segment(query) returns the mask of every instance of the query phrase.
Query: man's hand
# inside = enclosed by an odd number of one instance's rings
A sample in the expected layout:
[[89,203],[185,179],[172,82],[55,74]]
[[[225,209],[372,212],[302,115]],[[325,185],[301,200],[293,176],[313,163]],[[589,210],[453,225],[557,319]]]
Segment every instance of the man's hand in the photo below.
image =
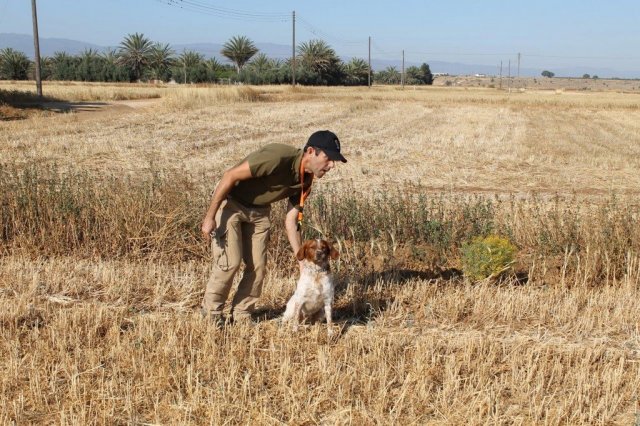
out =
[[202,224],[201,230],[205,240],[209,241],[211,237],[211,233],[216,230],[216,222],[215,218],[221,204],[227,197],[232,188],[241,180],[246,180],[252,177],[250,167],[246,160],[238,165],[226,171],[217,185],[211,198],[210,204]]
[[205,218],[202,224],[201,231],[206,241],[210,241],[211,237],[211,233],[216,230],[216,225],[215,218]]
[[[301,246],[301,236],[297,226],[297,215],[298,211],[289,200],[288,206],[288,210],[285,217],[285,227],[288,239],[292,249],[294,256],[294,258]],[[299,269],[302,273],[302,262],[299,262]]]

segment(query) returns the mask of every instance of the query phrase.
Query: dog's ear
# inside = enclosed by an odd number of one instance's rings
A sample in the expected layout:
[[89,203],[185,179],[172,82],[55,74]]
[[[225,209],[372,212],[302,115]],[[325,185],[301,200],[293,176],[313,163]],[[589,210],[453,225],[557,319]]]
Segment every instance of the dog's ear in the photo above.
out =
[[333,243],[331,243],[330,257],[333,261],[334,260],[338,259],[339,255],[339,252],[335,248],[333,245]]
[[299,249],[296,255],[297,260],[300,261],[304,260],[306,256],[306,251],[309,246],[309,241],[305,241]]

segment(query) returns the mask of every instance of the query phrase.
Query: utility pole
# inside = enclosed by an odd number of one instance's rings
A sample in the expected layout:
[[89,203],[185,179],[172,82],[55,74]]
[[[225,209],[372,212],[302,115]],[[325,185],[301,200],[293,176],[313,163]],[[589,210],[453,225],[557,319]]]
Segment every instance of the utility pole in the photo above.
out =
[[503,67],[503,63],[501,59],[500,66],[500,73],[499,86],[501,90],[502,88],[502,81]]
[[296,84],[296,52],[295,31],[295,9],[292,13],[292,39],[293,37],[292,44],[292,85],[295,86]]
[[520,79],[520,65],[521,55],[522,54],[518,53],[518,67],[517,76],[518,78],[517,85],[522,87],[523,89],[526,85],[526,83],[523,83]]
[[37,95],[40,99],[43,95],[42,91],[41,70],[40,58],[39,39],[37,19],[36,0],[32,0],[32,8],[33,30],[34,43],[35,53],[35,75],[37,90]]
[[402,50],[402,66],[401,81],[401,85],[404,90],[404,83],[405,63],[404,50]]
[[508,84],[509,94],[511,91],[511,61],[509,58],[508,67]]
[[371,85],[371,36],[369,36],[368,41],[369,41],[368,46],[368,86],[370,89]]

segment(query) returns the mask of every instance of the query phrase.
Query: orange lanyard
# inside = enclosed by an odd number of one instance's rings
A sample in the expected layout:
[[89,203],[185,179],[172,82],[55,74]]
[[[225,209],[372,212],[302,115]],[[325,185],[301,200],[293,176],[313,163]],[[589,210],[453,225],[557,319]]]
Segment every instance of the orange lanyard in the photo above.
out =
[[301,161],[300,171],[301,191],[299,207],[298,216],[297,218],[298,222],[298,230],[300,230],[302,225],[303,217],[304,203],[311,190],[311,186],[313,182],[313,173],[311,176],[311,182],[309,186],[305,192],[304,187],[304,166],[305,162]]

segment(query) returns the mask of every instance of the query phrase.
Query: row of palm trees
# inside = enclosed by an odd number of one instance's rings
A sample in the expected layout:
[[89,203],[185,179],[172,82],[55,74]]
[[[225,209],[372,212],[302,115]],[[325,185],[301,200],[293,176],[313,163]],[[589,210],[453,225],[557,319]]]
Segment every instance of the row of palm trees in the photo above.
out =
[[[187,50],[177,55],[169,44],[155,43],[142,34],[137,33],[126,36],[117,48],[101,53],[89,48],[77,56],[58,51],[51,57],[41,58],[43,79],[58,80],[102,81],[132,81],[173,80],[179,83],[215,82],[225,79],[253,84],[290,84],[292,77],[292,61],[269,58],[246,36],[234,36],[224,44],[220,53],[234,65],[222,64],[216,58],[205,59],[201,53]],[[363,59],[355,58],[346,63],[341,60],[333,49],[323,40],[312,40],[301,43],[296,49],[296,81],[301,84],[318,85],[367,85],[369,76],[369,66]],[[24,53],[8,48],[0,50],[0,79],[28,79],[32,73],[33,65]],[[371,76],[380,83],[398,84],[400,73],[391,67]],[[413,78],[413,84],[430,84],[429,79],[421,78],[420,68],[408,69],[407,76]],[[430,76],[428,65],[423,64],[427,71]]]
[[10,48],[7,48],[0,50],[0,79],[25,80],[28,78],[28,73],[31,66],[31,62],[25,54]]

